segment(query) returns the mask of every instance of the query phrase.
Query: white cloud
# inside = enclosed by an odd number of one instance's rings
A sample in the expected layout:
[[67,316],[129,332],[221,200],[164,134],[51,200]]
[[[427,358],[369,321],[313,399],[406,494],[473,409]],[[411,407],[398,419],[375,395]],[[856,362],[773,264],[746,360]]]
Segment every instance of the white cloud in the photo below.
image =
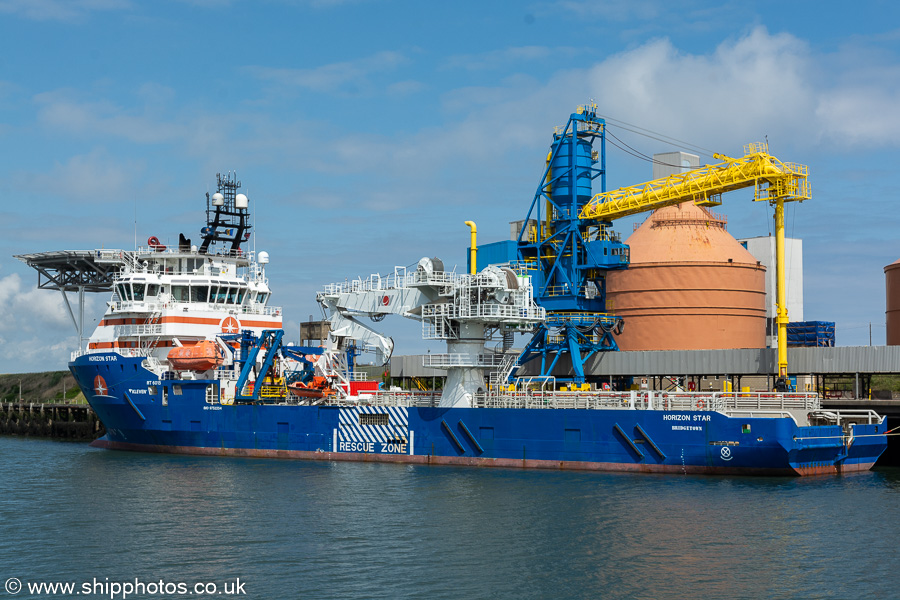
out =
[[[38,277],[23,279],[17,272],[0,278],[0,302],[4,307],[4,317],[0,322],[0,358],[4,372],[32,372],[63,369],[70,358],[70,353],[78,348],[78,339],[70,316],[58,291],[39,289],[30,282],[36,281]],[[86,294],[85,299],[85,335],[90,336],[96,321],[95,317],[101,314],[104,301],[108,299],[108,294]],[[73,311],[78,315],[78,302],[76,294],[70,294],[69,298]]]
[[570,58],[578,53],[578,49],[567,47],[552,47],[531,45],[527,46],[511,47],[478,54],[468,54],[452,56],[446,61],[445,68],[461,68],[473,71],[477,70],[508,69],[510,65],[555,59]]
[[880,88],[870,84],[863,87],[836,89],[822,95],[814,113],[823,128],[823,136],[833,141],[853,146],[874,144],[881,146],[897,146],[900,130],[900,113],[896,110],[900,103],[900,90]]
[[411,80],[403,80],[387,85],[386,92],[392,96],[406,96],[423,91],[427,87],[422,82]]
[[[798,128],[814,131],[817,125],[809,119],[817,95],[810,77],[813,67],[806,44],[787,34],[770,35],[764,28],[757,28],[743,38],[722,43],[711,55],[695,55],[679,52],[668,39],[655,40],[633,50],[617,54],[590,68],[586,75],[586,92],[597,101],[602,113],[675,137],[691,140],[704,140],[732,146],[736,140],[755,141],[766,134],[784,131],[794,134]],[[569,81],[578,78],[577,74],[568,74]]]
[[5,365],[13,365],[14,371],[19,373],[64,370],[71,357],[71,352],[78,348],[77,335],[63,338],[55,338],[60,340],[54,343],[47,343],[45,339],[41,338],[6,339],[0,338],[0,359],[3,359]]
[[220,8],[227,7],[235,3],[235,0],[177,0],[182,3],[203,8]]
[[[455,89],[442,99],[445,110],[467,114],[466,122],[496,116],[500,106],[520,124],[539,120],[550,110],[561,110],[563,115],[589,98],[595,99],[603,115],[732,154],[739,151],[746,142],[762,140],[765,136],[799,148],[814,148],[827,141],[866,147],[896,146],[900,141],[900,116],[891,108],[900,103],[900,70],[884,56],[869,55],[864,68],[859,66],[859,49],[846,50],[847,56],[815,54],[805,41],[786,33],[770,34],[765,27],[756,27],[740,38],[725,40],[710,54],[694,54],[681,51],[667,39],[658,39],[610,56],[585,68],[559,71],[543,85],[525,76],[511,76],[493,86]],[[485,122],[486,139],[498,133]],[[569,106],[563,106],[558,100],[568,100]]]
[[131,9],[134,4],[129,0],[0,0],[0,13],[14,14],[29,19],[43,21],[73,21],[82,19],[92,12]]
[[95,203],[110,202],[121,202],[130,196],[136,188],[136,182],[143,170],[143,165],[137,162],[112,159],[107,152],[101,149],[96,149],[87,154],[74,156],[64,163],[56,163],[51,170],[45,173],[26,173],[16,176],[17,184],[21,189],[27,189],[33,193],[42,193],[62,198],[68,201],[77,200]]
[[[744,143],[769,137],[773,142],[789,140],[792,148],[814,148],[824,140],[840,138],[859,145],[895,145],[900,139],[900,117],[890,118],[888,112],[900,75],[890,71],[879,80],[876,69],[842,78],[830,71],[828,79],[820,75],[839,61],[812,53],[806,43],[788,34],[771,34],[761,26],[738,38],[725,41],[709,54],[693,54],[680,51],[668,39],[657,39],[583,68],[560,71],[545,81],[516,73],[491,86],[459,88],[441,96],[442,117],[413,130],[381,136],[358,126],[332,130],[327,123],[278,120],[265,113],[214,114],[181,112],[173,117],[164,110],[171,97],[169,89],[145,84],[138,97],[158,100],[162,107],[129,109],[105,100],[79,100],[63,89],[38,96],[42,123],[70,134],[121,137],[134,142],[170,144],[188,156],[201,158],[213,171],[224,165],[276,165],[285,168],[301,165],[308,171],[323,173],[345,172],[349,164],[360,177],[376,177],[367,184],[346,182],[334,194],[348,197],[348,208],[358,203],[378,211],[421,203],[421,189],[445,198],[460,198],[485,181],[491,184],[482,191],[496,190],[498,167],[539,155],[549,142],[553,126],[562,124],[577,105],[593,97],[603,114],[732,155],[739,155]],[[324,92],[345,90],[350,80],[365,81],[375,73],[395,68],[406,60],[400,53],[382,52],[357,61],[336,63],[313,69],[244,68],[252,76]],[[108,175],[109,189],[119,189],[141,165],[113,163],[101,154],[92,154],[56,167],[71,178],[81,171]],[[657,151],[659,143],[642,140],[641,150]],[[538,57],[544,54],[537,46],[523,52]],[[390,198],[376,192],[378,187],[392,190]],[[497,54],[520,55],[522,48]]]
[[606,0],[599,2],[592,0],[560,0],[552,4],[553,10],[561,10],[571,12],[581,19],[590,19],[601,18],[613,21],[628,21],[632,19],[648,20],[658,17],[664,5],[658,0]]
[[[140,115],[134,110],[129,111],[116,104],[105,100],[89,102],[77,100],[73,92],[66,90],[57,90],[36,95],[35,100],[39,107],[38,118],[39,122],[49,129],[60,130],[80,135],[100,136],[104,135],[128,139],[133,142],[146,144],[170,142],[185,136],[184,126],[163,120],[145,110]],[[146,86],[141,89],[145,95],[148,88]]]
[[72,327],[71,321],[60,294],[49,290],[40,290],[35,288],[24,290],[21,278],[16,272],[0,279],[0,305],[6,307],[4,319],[0,320],[0,331],[10,332],[15,330],[32,331],[47,325],[58,328],[66,326]]
[[283,68],[252,66],[244,67],[244,71],[259,79],[293,87],[298,87],[325,93],[341,93],[367,91],[373,87],[371,76],[377,73],[393,70],[408,61],[402,53],[390,51],[383,51],[357,60],[333,63],[313,68]]

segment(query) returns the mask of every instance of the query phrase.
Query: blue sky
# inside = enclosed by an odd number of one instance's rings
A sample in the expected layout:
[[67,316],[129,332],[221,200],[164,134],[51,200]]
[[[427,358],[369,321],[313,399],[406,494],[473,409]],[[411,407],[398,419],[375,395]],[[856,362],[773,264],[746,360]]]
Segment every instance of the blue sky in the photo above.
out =
[[[317,311],[314,294],[324,283],[391,270],[429,254],[464,269],[469,219],[477,221],[481,243],[506,238],[510,221],[524,218],[538,181],[554,125],[563,125],[575,107],[593,99],[617,136],[646,154],[680,149],[615,126],[621,121],[710,150],[740,157],[744,143],[767,140],[774,156],[809,166],[814,199],[787,210],[788,235],[804,239],[805,319],[836,321],[838,345],[860,345],[884,341],[884,266],[900,257],[895,171],[900,155],[900,11],[894,2],[827,3],[817,2],[669,2],[657,0],[477,2],[294,0],[0,0],[0,300],[6,312],[0,326],[0,373],[61,369],[77,342],[58,293],[36,290],[37,275],[11,255],[57,249],[132,248],[136,239],[176,240],[181,230],[196,239],[203,220],[204,196],[220,171],[236,170],[252,203],[257,225],[257,249],[269,251],[273,302],[284,307],[288,331]],[[737,191],[719,208],[735,237],[768,235],[772,211]],[[649,164],[609,147],[608,188],[638,183],[652,177]],[[402,354],[425,350],[415,323],[383,322]],[[105,298],[91,297],[86,321],[99,320]],[[634,220],[621,220],[615,227],[627,236]]]

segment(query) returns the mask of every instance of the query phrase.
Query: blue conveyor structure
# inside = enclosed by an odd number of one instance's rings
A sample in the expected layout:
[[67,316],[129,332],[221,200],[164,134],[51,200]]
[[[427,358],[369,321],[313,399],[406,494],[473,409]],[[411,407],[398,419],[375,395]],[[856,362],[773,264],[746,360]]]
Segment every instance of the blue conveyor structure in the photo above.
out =
[[[550,375],[562,355],[571,356],[575,382],[585,382],[583,362],[597,351],[619,350],[612,333],[621,330],[622,320],[606,312],[606,275],[609,270],[628,268],[629,249],[612,230],[610,221],[584,220],[579,217],[582,209],[593,197],[593,181],[599,178],[601,190],[605,192],[605,121],[597,116],[595,104],[580,107],[569,119],[565,127],[555,131],[543,174],[517,240],[518,266],[532,278],[536,302],[548,311],[548,320],[539,327],[517,362],[521,365],[535,359],[541,360],[541,375]],[[594,150],[594,144],[598,139],[600,150]]]

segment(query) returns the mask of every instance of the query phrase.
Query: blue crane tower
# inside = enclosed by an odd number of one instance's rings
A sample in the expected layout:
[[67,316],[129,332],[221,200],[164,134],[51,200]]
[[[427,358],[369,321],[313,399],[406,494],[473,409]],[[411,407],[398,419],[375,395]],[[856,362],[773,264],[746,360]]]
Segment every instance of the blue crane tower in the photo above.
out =
[[[574,374],[571,380],[578,383],[585,382],[584,363],[595,352],[619,350],[613,335],[622,331],[623,320],[609,313],[606,301],[606,275],[610,270],[628,268],[629,249],[612,230],[610,221],[579,218],[583,208],[593,198],[593,181],[599,178],[602,193],[606,191],[605,140],[606,122],[596,114],[596,104],[578,107],[563,129],[556,128],[541,179],[516,241],[516,248],[519,267],[532,278],[536,302],[547,310],[548,320],[539,326],[519,358],[518,365],[539,359],[541,376],[549,376],[562,356],[569,354]],[[593,148],[599,140],[599,151]]]

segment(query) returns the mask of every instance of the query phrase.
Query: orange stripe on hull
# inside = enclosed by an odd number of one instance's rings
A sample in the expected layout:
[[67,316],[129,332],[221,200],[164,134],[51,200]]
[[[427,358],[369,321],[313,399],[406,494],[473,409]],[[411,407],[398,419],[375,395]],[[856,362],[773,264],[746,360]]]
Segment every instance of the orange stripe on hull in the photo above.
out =
[[149,318],[145,319],[129,318],[111,318],[101,320],[98,326],[114,326],[119,325],[142,324],[151,324]]

